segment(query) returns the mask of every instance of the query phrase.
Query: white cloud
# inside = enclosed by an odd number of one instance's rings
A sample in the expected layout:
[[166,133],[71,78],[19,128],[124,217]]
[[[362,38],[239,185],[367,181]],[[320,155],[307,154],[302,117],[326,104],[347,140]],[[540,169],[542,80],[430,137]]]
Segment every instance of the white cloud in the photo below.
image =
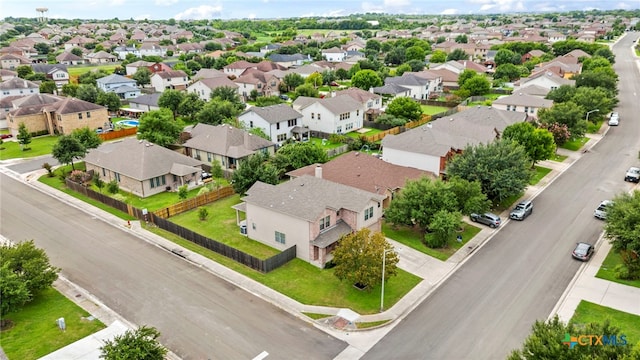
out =
[[144,20],[151,20],[152,18],[151,14],[142,14],[135,16],[133,19],[137,21]]
[[402,7],[406,7],[411,5],[411,1],[409,0],[384,0],[382,5],[386,8],[391,8],[389,7],[395,8]]
[[383,13],[385,9],[382,5],[378,5],[370,2],[361,2],[361,7],[364,12],[373,13]]
[[173,19],[180,20],[198,20],[216,18],[221,16],[222,10],[222,6],[220,5],[213,6],[207,5],[202,5],[200,6],[186,9],[186,10],[175,15]]
[[483,12],[494,11],[504,12],[515,11],[526,11],[527,7],[524,5],[522,0],[469,0],[470,3],[475,4],[481,4],[479,11]]
[[178,2],[178,0],[155,0],[155,5],[162,6],[170,6]]
[[457,9],[451,8],[443,10],[440,14],[443,15],[454,15],[459,13],[459,10]]
[[617,9],[621,9],[625,10],[632,9],[632,7],[628,4],[624,2],[618,2],[616,6]]

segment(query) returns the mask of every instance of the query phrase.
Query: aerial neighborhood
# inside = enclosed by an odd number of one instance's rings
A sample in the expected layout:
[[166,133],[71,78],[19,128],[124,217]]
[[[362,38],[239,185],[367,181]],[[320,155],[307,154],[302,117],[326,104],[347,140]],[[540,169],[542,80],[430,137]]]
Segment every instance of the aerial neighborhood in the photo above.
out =
[[[626,118],[618,115],[620,77],[612,68],[618,62],[611,45],[626,33],[640,32],[640,15],[637,11],[604,11],[498,16],[355,15],[341,19],[311,17],[302,22],[284,19],[274,20],[71,20],[46,18],[46,8],[38,8],[43,15],[33,19],[8,18],[0,22],[0,152],[5,161],[12,145],[26,158],[45,140],[54,164],[42,163],[43,183],[115,208],[128,230],[134,225],[153,232],[156,227],[226,258],[259,278],[294,265],[332,274],[348,289],[334,297],[356,298],[374,289],[382,294],[366,305],[339,302],[365,315],[379,311],[374,303],[381,297],[390,309],[423,278],[398,271],[399,255],[390,240],[443,262],[457,252],[475,252],[474,243],[511,219],[523,220],[533,213],[532,188],[558,166],[573,152],[579,154],[592,135],[625,126]],[[575,247],[573,259],[588,261],[594,250],[594,241]],[[385,282],[392,283],[395,276],[406,287],[391,298],[384,298]],[[616,213],[613,201],[606,203],[595,216],[608,222],[605,210]],[[300,301],[306,297],[288,288],[282,292]],[[624,263],[640,278],[635,262]],[[335,306],[321,297],[317,304]]]

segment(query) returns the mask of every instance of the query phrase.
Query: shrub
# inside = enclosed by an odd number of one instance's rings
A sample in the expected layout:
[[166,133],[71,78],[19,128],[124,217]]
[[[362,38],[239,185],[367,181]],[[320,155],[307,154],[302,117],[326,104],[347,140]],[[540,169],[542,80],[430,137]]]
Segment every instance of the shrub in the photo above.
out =
[[54,175],[52,167],[49,163],[45,162],[42,166],[47,172],[49,177],[53,177]]
[[114,194],[118,193],[119,189],[119,185],[117,181],[114,179],[107,184],[107,191],[112,194]]
[[72,181],[79,183],[81,183],[83,178],[84,178],[84,172],[80,170],[73,170],[70,174],[69,176]]
[[199,196],[207,193],[211,191],[211,189],[207,186],[203,186],[205,187],[202,187],[199,191],[197,195]]
[[200,207],[198,211],[198,216],[201,221],[202,221],[206,220],[209,214],[208,210],[204,207]]
[[181,200],[185,200],[187,198],[188,194],[188,187],[186,184],[181,186],[178,189],[178,195]]

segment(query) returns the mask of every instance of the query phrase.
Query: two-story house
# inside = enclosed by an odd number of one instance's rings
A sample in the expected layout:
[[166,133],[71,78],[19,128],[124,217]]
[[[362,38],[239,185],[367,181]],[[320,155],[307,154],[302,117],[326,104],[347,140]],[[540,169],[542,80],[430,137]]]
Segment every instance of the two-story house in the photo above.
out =
[[412,73],[404,73],[402,76],[390,77],[385,78],[385,85],[391,84],[398,85],[402,87],[410,89],[410,98],[418,100],[424,100],[428,99],[432,85],[431,86],[432,81],[423,77],[416,75]]
[[492,102],[492,107],[501,110],[521,112],[526,113],[529,117],[538,118],[538,109],[547,109],[553,106],[553,101],[538,96],[530,95],[519,92],[512,95],[502,97]]
[[246,69],[241,76],[232,81],[238,86],[238,92],[245,100],[249,98],[253,89],[257,92],[259,96],[270,96],[279,95],[279,91],[278,87],[281,81],[275,74],[263,72],[257,69]]
[[34,82],[17,77],[1,82],[0,85],[0,99],[9,96],[22,96],[27,95],[36,94],[40,93],[39,85]]
[[349,132],[356,131],[362,127],[366,108],[350,96],[343,95],[321,99],[302,96],[297,98],[293,103],[293,109],[303,114],[303,125],[311,131],[319,132],[327,134],[344,134]]
[[53,80],[59,90],[62,86],[69,83],[70,76],[67,70],[67,66],[59,64],[32,64],[31,67],[35,73],[43,73],[48,79]]
[[365,110],[365,120],[370,121],[374,121],[375,119],[374,115],[381,113],[382,109],[382,96],[377,94],[373,92],[363,90],[359,88],[353,87],[342,90],[336,91],[332,96],[349,96],[360,103],[361,103]]
[[321,52],[322,57],[328,61],[331,62],[340,62],[344,61],[347,57],[347,51],[336,47],[334,47],[327,49],[323,49]]
[[273,185],[257,182],[247,191],[246,196],[242,198],[246,217],[247,236],[250,238],[280,250],[286,250],[295,244],[297,257],[321,268],[332,259],[331,253],[343,235],[365,228],[375,231],[381,230],[382,204],[384,196],[337,183],[314,176],[305,175],[277,185]]
[[60,54],[56,56],[56,60],[59,64],[66,65],[78,65],[85,64],[86,60],[83,58],[74,54],[69,51],[65,51]]
[[294,136],[294,128],[302,126],[302,119],[303,115],[295,110],[290,106],[286,104],[278,104],[264,107],[260,107],[254,106],[249,108],[238,116],[238,120],[242,122],[247,129],[255,128],[259,128],[270,137],[271,141],[275,142],[279,145]]
[[138,97],[141,93],[139,88],[137,86],[137,82],[134,80],[118,74],[113,74],[97,79],[96,82],[98,88],[105,92],[113,92],[117,94],[121,99],[130,99]]
[[222,76],[218,76],[209,78],[202,78],[191,84],[187,88],[187,92],[196,94],[204,101],[209,101],[211,98],[211,93],[217,88],[224,87],[228,87],[233,89],[237,91],[239,85],[232,81],[222,74]]
[[151,86],[158,92],[162,92],[166,89],[182,90],[186,88],[189,82],[187,74],[181,70],[172,70],[170,71],[165,71],[156,73],[151,76]]

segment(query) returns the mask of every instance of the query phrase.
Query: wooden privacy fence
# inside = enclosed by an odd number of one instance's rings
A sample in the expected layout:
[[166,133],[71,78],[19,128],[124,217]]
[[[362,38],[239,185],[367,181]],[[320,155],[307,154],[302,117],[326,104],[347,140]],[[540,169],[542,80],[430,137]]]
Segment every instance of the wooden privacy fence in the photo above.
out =
[[168,220],[151,214],[152,221],[157,226],[162,229],[177,235],[191,242],[208,249],[263,273],[267,273],[285,264],[296,257],[296,247],[295,245],[267,259],[260,259],[220,242],[214,240],[171,222]]
[[115,139],[132,135],[136,134],[138,129],[135,127],[131,128],[127,128],[98,134],[99,137],[104,141]]
[[[160,216],[153,213],[145,214],[142,210],[118,200],[97,192],[67,178],[65,182],[67,187],[90,198],[94,199],[114,208],[124,212],[142,221],[149,221],[162,229],[177,235],[185,239],[236,261],[253,269],[266,273],[271,271],[285,264],[296,257],[296,247],[295,245],[267,259],[260,259],[234,248],[173,223]],[[210,192],[199,196],[205,199],[204,195],[210,195],[207,199],[211,202],[234,193],[231,187],[221,188],[218,195],[213,195],[217,192]],[[201,206],[196,204],[194,207]]]
[[154,215],[165,219],[170,217],[210,203],[222,198],[230,196],[234,194],[234,190],[231,186],[228,186],[207,192],[190,199],[188,199],[165,208],[154,211]]

